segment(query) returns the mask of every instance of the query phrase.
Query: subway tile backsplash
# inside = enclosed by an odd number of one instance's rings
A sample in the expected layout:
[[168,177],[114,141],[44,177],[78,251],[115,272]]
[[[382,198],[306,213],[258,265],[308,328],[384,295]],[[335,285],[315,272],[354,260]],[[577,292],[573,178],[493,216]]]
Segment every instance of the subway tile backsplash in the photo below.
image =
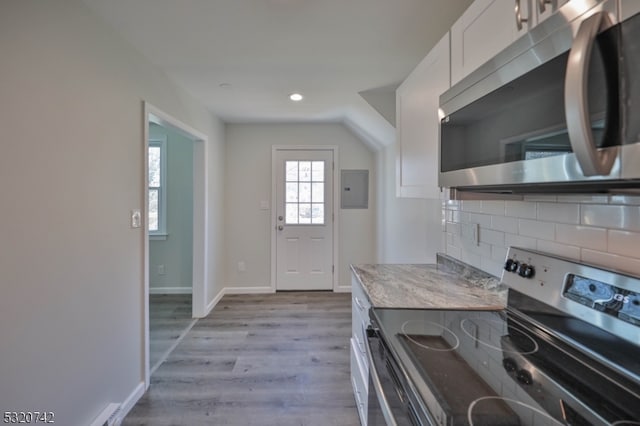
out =
[[[517,246],[541,251],[626,272],[635,275],[640,275],[640,197],[619,195],[614,196],[598,195],[554,196],[538,195],[525,197],[525,201],[499,200],[448,200],[443,202],[443,231],[445,235],[445,250],[447,254],[499,277],[508,246]],[[479,240],[477,244],[464,230],[475,224],[479,225]]]

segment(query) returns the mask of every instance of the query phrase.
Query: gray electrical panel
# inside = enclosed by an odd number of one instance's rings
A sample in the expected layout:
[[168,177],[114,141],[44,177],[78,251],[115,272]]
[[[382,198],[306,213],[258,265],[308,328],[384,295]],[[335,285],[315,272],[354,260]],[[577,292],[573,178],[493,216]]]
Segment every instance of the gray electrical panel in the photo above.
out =
[[368,209],[368,192],[369,170],[341,170],[341,208],[346,209]]

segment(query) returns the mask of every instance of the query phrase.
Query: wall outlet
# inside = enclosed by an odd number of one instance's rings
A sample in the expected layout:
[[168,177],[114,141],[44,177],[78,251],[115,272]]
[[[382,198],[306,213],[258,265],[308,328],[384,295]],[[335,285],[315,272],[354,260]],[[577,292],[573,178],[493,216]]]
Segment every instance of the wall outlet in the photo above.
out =
[[244,261],[239,261],[237,267],[238,271],[241,272],[245,272],[246,270],[246,266]]
[[160,275],[165,275],[165,265],[163,264],[161,264],[157,266],[157,274]]

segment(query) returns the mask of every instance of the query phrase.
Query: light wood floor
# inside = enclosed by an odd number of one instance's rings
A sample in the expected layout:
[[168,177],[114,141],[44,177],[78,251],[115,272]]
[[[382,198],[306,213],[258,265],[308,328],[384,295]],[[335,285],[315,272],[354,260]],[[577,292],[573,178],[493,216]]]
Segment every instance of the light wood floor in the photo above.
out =
[[123,425],[261,425],[314,425],[357,426],[359,422],[350,381],[349,339],[351,332],[351,310],[350,295],[320,292],[288,292],[265,295],[239,295],[225,296],[208,317],[198,321],[153,375],[150,388],[125,419]]
[[192,296],[189,294],[185,295],[150,295],[149,304],[149,323],[150,345],[150,368],[152,373],[166,357],[176,343],[186,331],[190,328],[194,321],[192,317]]

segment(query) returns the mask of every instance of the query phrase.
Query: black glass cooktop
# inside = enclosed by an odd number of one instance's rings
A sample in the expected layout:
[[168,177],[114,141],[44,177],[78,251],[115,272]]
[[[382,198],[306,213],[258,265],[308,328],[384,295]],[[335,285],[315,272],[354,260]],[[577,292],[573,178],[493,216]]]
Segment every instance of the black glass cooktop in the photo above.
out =
[[[602,353],[586,353],[559,336],[549,332],[542,325],[511,311],[465,311],[386,309],[373,308],[371,315],[391,353],[413,384],[430,415],[442,425],[571,425],[593,424],[640,425],[640,382],[637,377],[639,358],[636,347],[601,330],[595,331],[587,324],[575,319],[560,331],[570,334],[577,328],[576,339],[589,339],[589,344],[602,349]],[[562,322],[567,320],[547,313],[544,322]]]

